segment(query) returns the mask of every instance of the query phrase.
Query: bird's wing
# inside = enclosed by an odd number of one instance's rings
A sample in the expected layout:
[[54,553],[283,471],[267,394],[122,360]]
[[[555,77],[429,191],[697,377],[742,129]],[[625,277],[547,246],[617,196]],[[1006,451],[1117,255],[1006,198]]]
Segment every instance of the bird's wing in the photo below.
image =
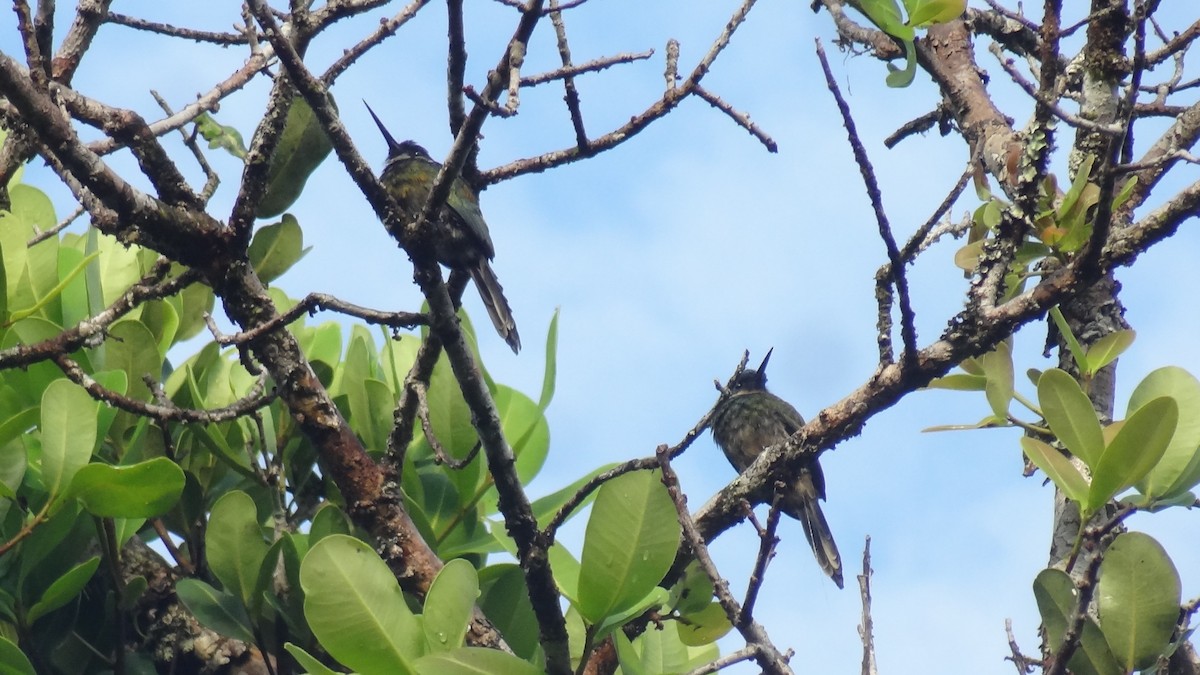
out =
[[448,207],[483,245],[488,259],[494,258],[495,252],[488,228],[482,214],[477,197],[461,179],[455,179],[447,203]]

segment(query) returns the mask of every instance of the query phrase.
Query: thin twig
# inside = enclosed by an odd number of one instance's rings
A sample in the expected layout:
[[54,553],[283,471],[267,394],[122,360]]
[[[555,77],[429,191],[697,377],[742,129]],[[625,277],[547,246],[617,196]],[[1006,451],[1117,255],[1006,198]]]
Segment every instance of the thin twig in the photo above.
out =
[[1033,659],[1024,655],[1021,651],[1014,635],[1012,625],[1012,619],[1005,619],[1005,630],[1011,655],[1003,658],[1014,663],[1019,675],[1028,675],[1034,672],[1036,666],[1043,665],[1039,659]]
[[204,318],[211,334],[218,343],[224,346],[242,345],[291,323],[306,314],[311,316],[318,311],[330,311],[360,319],[371,324],[387,326],[393,329],[410,328],[428,324],[428,316],[422,313],[402,312],[385,312],[349,303],[326,293],[310,293],[286,311],[248,330],[228,335],[221,333],[210,315],[206,314]]
[[707,546],[688,510],[685,497],[680,487],[678,478],[670,464],[670,449],[664,444],[656,448],[656,457],[662,473],[662,480],[674,504],[678,520],[683,531],[684,540],[698,563],[713,584],[715,596],[731,623],[746,641],[747,645],[755,649],[755,660],[764,673],[793,673],[788,664],[791,655],[780,652],[771,641],[765,629],[750,616],[745,614],[730,591],[728,583],[720,574],[708,551]]
[[[762,584],[765,580],[765,572],[770,560],[774,557],[776,548],[780,540],[776,534],[781,515],[780,507],[785,493],[785,489],[776,489],[768,514],[766,525],[759,531],[760,545],[748,582],[741,616],[745,619],[753,616],[753,612]],[[747,501],[747,508],[752,518],[752,510]]]
[[770,136],[751,120],[748,114],[737,110],[719,97],[701,86],[695,85],[694,90],[695,94],[728,116],[757,139],[772,153],[778,152],[778,145]]
[[830,67],[820,40],[816,42],[816,51],[825,75],[826,83],[835,100],[847,131],[849,142],[860,171],[875,215],[880,237],[884,243],[891,266],[892,282],[896,290],[901,318],[901,334],[905,349],[902,358],[905,367],[913,367],[918,352],[914,313],[912,309],[904,263],[891,231],[874,171],[857,131],[848,104],[843,97]]
[[862,610],[862,622],[857,629],[863,646],[863,654],[861,668],[861,675],[878,675],[878,668],[874,640],[872,609],[871,581],[873,574],[870,551],[871,537],[866,536],[862,562],[862,572],[858,577]]
[[229,421],[248,414],[270,404],[276,397],[276,391],[264,392],[266,378],[260,377],[251,388],[249,393],[228,406],[207,410],[181,408],[173,404],[163,405],[148,403],[118,393],[103,386],[89,375],[77,362],[64,354],[59,354],[52,359],[68,379],[82,387],[95,399],[139,416],[151,418],[161,423],[169,422],[196,423],[216,423]]

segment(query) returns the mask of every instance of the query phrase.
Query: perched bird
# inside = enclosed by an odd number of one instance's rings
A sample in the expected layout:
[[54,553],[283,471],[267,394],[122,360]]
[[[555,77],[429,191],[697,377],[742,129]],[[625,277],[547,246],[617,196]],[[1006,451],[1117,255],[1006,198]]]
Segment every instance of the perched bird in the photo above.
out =
[[[717,405],[711,424],[713,437],[733,466],[740,472],[744,472],[765,449],[783,442],[804,425],[804,420],[793,406],[767,390],[765,369],[771,354],[769,350],[758,369],[744,369],[732,383],[730,395]],[[843,587],[842,567],[838,550],[819,504],[825,497],[825,484],[822,470],[815,456],[800,470],[782,496],[781,510],[801,523],[807,539],[820,566],[839,588]]]
[[[460,178],[456,177],[445,205],[441,209],[437,222],[433,223],[436,233],[434,247],[437,260],[448,267],[470,272],[493,324],[499,334],[516,354],[520,349],[520,340],[512,312],[501,286],[489,262],[495,255],[494,247],[480,209],[478,195]],[[441,167],[422,146],[411,140],[397,142],[368,105],[368,110],[387,142],[388,154],[380,179],[400,208],[405,218],[415,220],[420,214]]]

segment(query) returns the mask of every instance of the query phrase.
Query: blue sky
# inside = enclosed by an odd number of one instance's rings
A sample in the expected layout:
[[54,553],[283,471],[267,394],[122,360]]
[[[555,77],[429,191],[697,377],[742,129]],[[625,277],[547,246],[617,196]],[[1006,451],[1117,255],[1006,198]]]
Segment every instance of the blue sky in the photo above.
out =
[[[805,3],[764,0],[752,13],[705,82],[708,88],[750,115],[781,145],[774,156],[717,111],[695,99],[618,149],[586,162],[492,186],[481,198],[497,249],[495,265],[520,325],[525,350],[517,357],[490,330],[481,335],[481,350],[493,377],[534,395],[540,390],[544,333],[554,309],[561,308],[557,395],[548,412],[552,454],[531,492],[549,493],[595,465],[652,454],[656,444],[677,442],[716,400],[711,381],[727,377],[746,348],[755,360],[772,346],[771,387],[808,416],[840,399],[870,376],[876,360],[873,276],[886,256],[839,120],[813,54],[813,37],[822,38],[874,162],[897,238],[902,239],[926,218],[958,176],[967,156],[960,139],[927,135],[886,151],[880,141],[899,125],[933,108],[936,92],[923,74],[906,90],[886,89],[882,63],[837,52],[827,16],[810,14]],[[988,413],[982,396],[923,391],[871,419],[863,433],[822,456],[830,497],[825,510],[847,566],[847,589],[840,592],[820,573],[795,522],[782,523],[783,544],[770,569],[758,616],[778,645],[795,649],[798,670],[846,672],[859,664],[857,573],[865,535],[872,536],[876,638],[880,665],[888,673],[1011,673],[1003,622],[1008,617],[1025,652],[1036,653],[1038,621],[1030,584],[1047,559],[1053,491],[1038,477],[1023,479],[1015,430],[923,435],[924,426],[977,421]],[[681,71],[696,63],[724,24],[734,3],[652,3],[614,0],[586,4],[567,16],[576,61],[653,47],[655,58],[578,80],[588,131],[597,136],[639,112],[662,92],[663,47],[670,36],[682,41]],[[421,303],[407,262],[332,157],[311,179],[303,198],[292,208],[314,250],[277,284],[296,297],[316,290],[382,309],[414,309]],[[366,98],[398,137],[419,139],[438,158],[450,148],[444,101],[444,8],[433,2],[418,19],[340,79],[334,91],[356,143],[367,158],[381,165],[385,148],[358,99]],[[1194,221],[1118,275],[1138,341],[1121,362],[1118,416],[1134,384],[1150,370],[1173,363],[1200,374],[1194,343],[1200,324],[1190,289],[1199,238]],[[166,41],[112,25],[104,29],[75,81],[83,93],[157,117],[151,87],[179,106],[241,66],[243,51]],[[574,142],[558,86],[546,85],[523,93],[518,117],[487,122],[479,163],[487,168]],[[961,306],[966,283],[951,261],[957,242],[937,245],[911,272],[920,343],[928,344]],[[468,82],[479,84],[511,33],[516,13],[492,3],[470,2]],[[1130,520],[1165,543],[1183,576],[1185,598],[1200,594],[1195,518],[1183,511]],[[207,3],[117,2],[117,11],[221,31],[239,20],[237,2]],[[697,507],[735,475],[707,435],[676,463],[691,504]],[[746,525],[722,537],[713,548],[734,589],[743,589],[757,540]],[[265,102],[266,83],[256,83],[225,101],[217,118],[249,136]],[[320,69],[376,24],[380,11],[342,25],[313,45],[308,61]],[[1034,324],[1017,337],[1018,370],[1054,365],[1040,356],[1044,329]],[[210,211],[227,216],[240,170],[237,161],[215,153],[210,158],[225,179]],[[525,72],[557,64],[549,23],[538,27]],[[70,209],[45,168],[31,168],[26,179],[57,196],[61,215]],[[1029,102],[997,85],[1018,125],[1028,116]],[[21,53],[7,22],[0,50]],[[480,302],[468,291],[467,309],[486,324]],[[957,219],[977,204],[970,194],[953,209]],[[980,60],[998,82],[1004,74],[986,54]],[[128,175],[135,172],[127,154],[112,161]],[[583,519],[568,531],[578,551]],[[184,171],[198,175],[180,150]]]

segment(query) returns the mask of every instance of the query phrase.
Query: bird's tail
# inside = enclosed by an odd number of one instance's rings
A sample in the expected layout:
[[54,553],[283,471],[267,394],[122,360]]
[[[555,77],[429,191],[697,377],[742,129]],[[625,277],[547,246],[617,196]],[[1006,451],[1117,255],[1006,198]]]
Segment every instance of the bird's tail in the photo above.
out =
[[805,535],[819,565],[839,588],[843,587],[842,565],[837,547],[820,505],[817,491],[809,472],[803,472],[796,482],[795,488],[788,496],[784,512],[800,521]]
[[478,264],[470,268],[470,272],[493,324],[499,334],[512,349],[515,353],[519,353],[521,343],[512,312],[499,281],[487,260],[482,258]]

